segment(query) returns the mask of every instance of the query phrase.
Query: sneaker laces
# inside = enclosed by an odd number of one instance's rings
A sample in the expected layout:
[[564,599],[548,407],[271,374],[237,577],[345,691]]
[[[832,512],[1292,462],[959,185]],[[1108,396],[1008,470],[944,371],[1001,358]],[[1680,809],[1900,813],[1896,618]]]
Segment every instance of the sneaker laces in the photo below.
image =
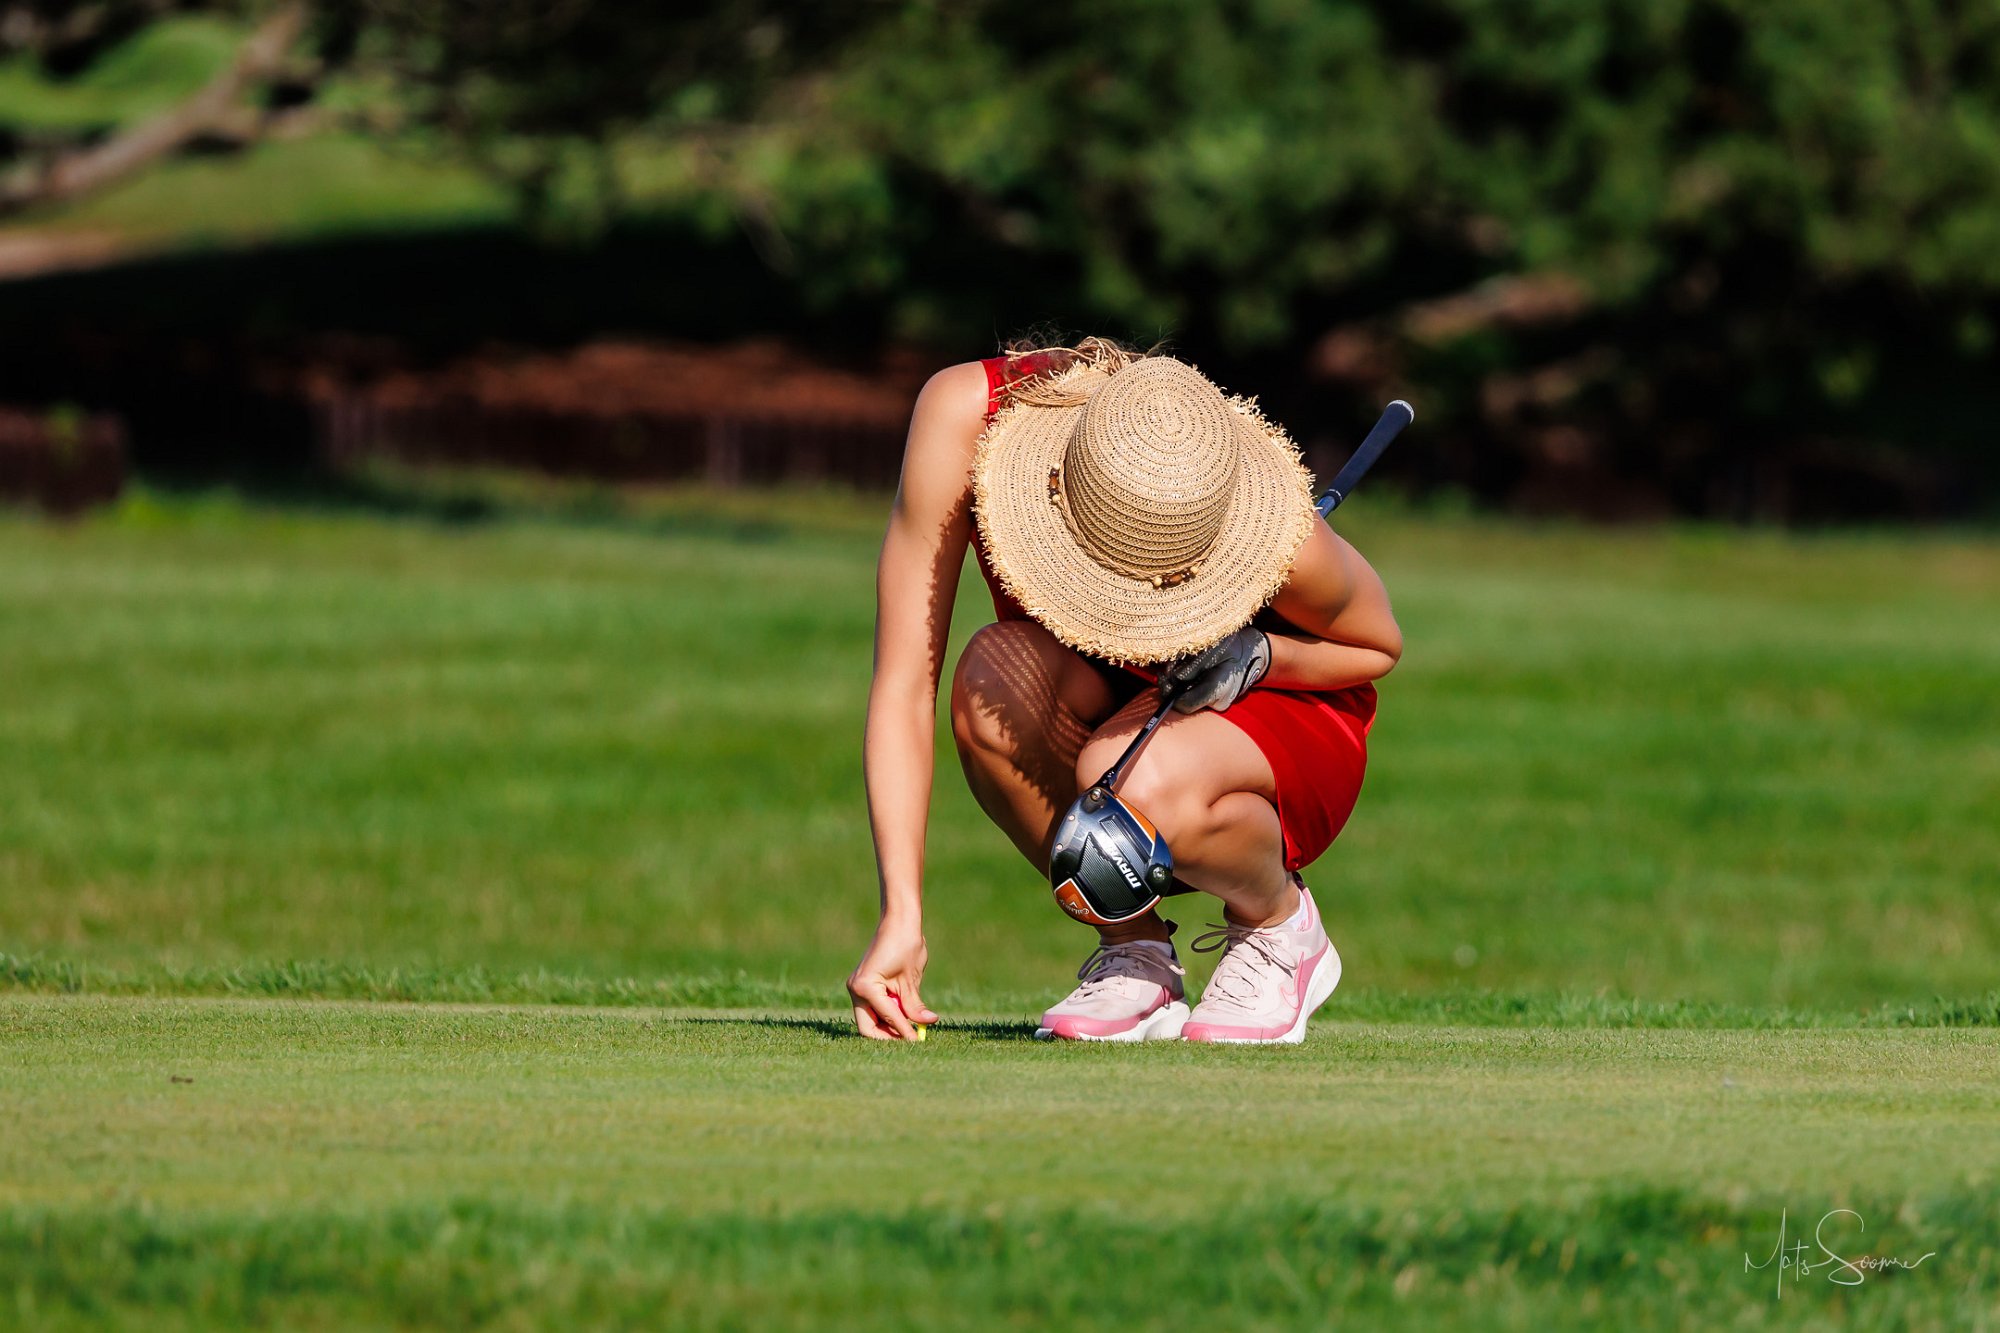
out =
[[1257,955],[1265,964],[1281,973],[1288,973],[1290,969],[1280,950],[1279,940],[1274,928],[1245,926],[1234,923],[1210,923],[1212,929],[1192,940],[1190,947],[1193,952],[1224,952],[1210,980],[1209,992],[1220,991],[1222,997],[1243,1003],[1257,1000],[1259,993],[1252,954]]
[[[1149,977],[1172,990],[1172,977],[1185,977],[1185,969],[1179,965],[1172,951],[1171,941],[1165,955],[1151,945],[1153,941],[1102,942],[1078,970],[1079,995],[1093,992],[1099,985],[1138,973]],[[1111,969],[1122,962],[1133,966],[1114,975]]]

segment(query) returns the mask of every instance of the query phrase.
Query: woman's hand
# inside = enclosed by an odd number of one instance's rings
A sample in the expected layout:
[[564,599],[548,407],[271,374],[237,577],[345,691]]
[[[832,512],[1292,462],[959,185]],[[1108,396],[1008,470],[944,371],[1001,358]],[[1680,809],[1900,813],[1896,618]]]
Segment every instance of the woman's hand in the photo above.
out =
[[1206,708],[1224,712],[1259,682],[1271,667],[1273,649],[1265,632],[1247,625],[1201,653],[1190,655],[1173,663],[1162,675],[1162,685],[1177,686],[1180,691],[1174,701],[1175,710],[1186,715]]
[[934,1024],[939,1017],[922,1002],[918,990],[927,962],[927,947],[919,925],[902,926],[885,918],[847,983],[854,1005],[855,1020],[861,1035],[878,1040],[917,1040],[915,1023]]

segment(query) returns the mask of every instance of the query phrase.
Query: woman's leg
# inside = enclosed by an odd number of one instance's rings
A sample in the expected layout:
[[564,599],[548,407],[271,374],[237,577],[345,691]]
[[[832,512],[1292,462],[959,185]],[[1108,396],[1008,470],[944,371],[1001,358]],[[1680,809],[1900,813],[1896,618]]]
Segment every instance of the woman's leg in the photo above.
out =
[[[1117,710],[1119,699],[1097,669],[1035,622],[1005,620],[975,632],[956,668],[951,693],[952,728],[968,783],[982,809],[1040,873],[1046,873],[1056,823],[1081,790],[1076,774],[1079,754],[1097,726]],[[1152,914],[1101,932],[1107,941],[1168,938],[1164,923]],[[1138,697],[1153,699],[1150,689]]]
[[[1170,713],[1126,776],[1120,794],[1158,826],[1172,851],[1176,878],[1224,900],[1227,918],[1241,925],[1262,926],[1285,921],[1299,906],[1298,888],[1284,866],[1284,844],[1276,807],[1276,786],[1270,763],[1252,738],[1219,714],[1206,711],[1188,715]],[[1080,784],[1091,781],[1114,761],[1158,703],[1150,689],[1126,704],[1080,748],[1073,774]]]
[[[1177,874],[1189,883],[1224,900],[1227,926],[1194,941],[1195,951],[1222,951],[1202,996],[1179,1032],[1182,1039],[1195,1042],[1292,1043],[1302,1040],[1311,1014],[1330,997],[1340,978],[1340,961],[1308,891],[1286,869],[1285,835],[1277,812],[1278,789],[1269,758],[1245,730],[1218,713],[1202,712],[1166,720],[1136,765],[1121,794],[1155,823],[1172,848]],[[1092,772],[1125,744],[1145,717],[1144,699],[1124,708],[1084,746],[1078,772]]]

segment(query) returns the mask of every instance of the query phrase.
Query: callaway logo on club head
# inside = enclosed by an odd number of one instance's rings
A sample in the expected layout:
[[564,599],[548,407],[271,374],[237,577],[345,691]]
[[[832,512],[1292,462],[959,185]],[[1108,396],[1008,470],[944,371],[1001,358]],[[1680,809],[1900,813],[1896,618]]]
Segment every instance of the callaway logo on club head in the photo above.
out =
[[1101,852],[1113,862],[1135,892],[1144,893],[1145,889],[1141,880],[1118,850],[1113,842],[1103,836],[1094,836],[1093,840]]

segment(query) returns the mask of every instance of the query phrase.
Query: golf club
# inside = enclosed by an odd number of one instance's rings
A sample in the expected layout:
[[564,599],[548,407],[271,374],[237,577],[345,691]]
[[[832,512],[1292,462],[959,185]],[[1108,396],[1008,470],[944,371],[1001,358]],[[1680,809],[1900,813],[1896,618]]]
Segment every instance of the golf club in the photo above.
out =
[[[1113,765],[1074,801],[1058,827],[1049,869],[1053,895],[1066,912],[1080,921],[1099,926],[1117,924],[1147,912],[1174,887],[1173,862],[1167,842],[1150,820],[1116,794],[1119,783],[1164,718],[1180,691],[1162,685],[1160,703]],[[1316,503],[1317,516],[1324,519],[1338,507],[1397,435],[1414,420],[1414,408],[1401,399],[1391,402],[1360,445]]]

